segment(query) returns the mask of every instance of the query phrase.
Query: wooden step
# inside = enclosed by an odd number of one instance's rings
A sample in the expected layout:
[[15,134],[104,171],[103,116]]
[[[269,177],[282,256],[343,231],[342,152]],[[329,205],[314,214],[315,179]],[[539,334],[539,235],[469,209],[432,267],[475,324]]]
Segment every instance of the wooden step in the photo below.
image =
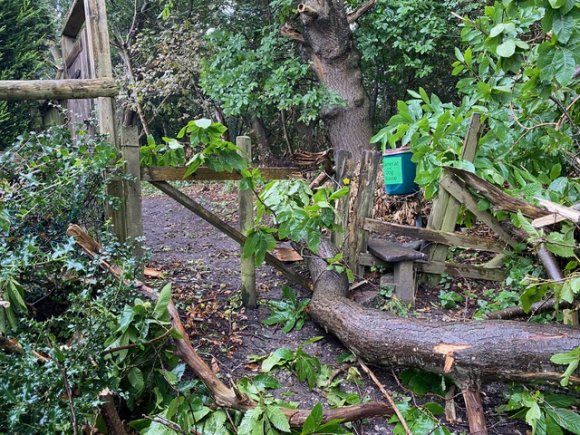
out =
[[398,243],[379,239],[373,239],[368,240],[368,251],[377,258],[389,263],[394,263],[421,260],[426,260],[427,256],[423,253],[404,246]]

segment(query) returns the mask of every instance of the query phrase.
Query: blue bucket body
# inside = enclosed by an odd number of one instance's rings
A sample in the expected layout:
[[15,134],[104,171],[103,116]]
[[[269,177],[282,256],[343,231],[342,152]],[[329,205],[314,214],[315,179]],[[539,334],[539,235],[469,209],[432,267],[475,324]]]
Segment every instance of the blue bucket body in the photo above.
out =
[[412,153],[408,147],[391,150],[387,150],[383,156],[384,183],[386,193],[390,195],[402,195],[414,193],[420,189],[414,182],[416,174],[416,164],[411,161]]

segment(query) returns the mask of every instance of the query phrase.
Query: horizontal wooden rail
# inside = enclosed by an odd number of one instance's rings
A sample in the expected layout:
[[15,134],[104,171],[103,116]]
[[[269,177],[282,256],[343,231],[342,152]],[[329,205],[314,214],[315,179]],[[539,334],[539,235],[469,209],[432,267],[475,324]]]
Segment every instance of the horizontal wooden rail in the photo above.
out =
[[498,242],[494,240],[456,233],[447,232],[424,228],[415,227],[384,222],[372,219],[366,219],[364,223],[364,229],[368,231],[384,234],[391,234],[399,236],[403,236],[430,241],[450,246],[454,246],[483,251],[502,253],[506,251],[506,244],[502,242]]
[[[478,265],[473,265],[459,264],[447,262],[444,263],[431,261],[425,262],[417,260],[414,264],[414,269],[419,272],[440,275],[444,273],[448,274],[453,277],[477,279],[493,281],[503,281],[506,277],[506,273],[497,268],[489,268]],[[369,253],[359,253],[359,264],[366,266],[375,266],[392,267],[392,263],[385,262],[375,257]]]
[[[141,179],[148,182],[163,181],[171,181],[184,180],[184,175],[186,171],[186,167],[141,167]],[[242,179],[240,175],[236,173],[224,172],[217,172],[207,168],[201,167],[192,175],[186,178],[186,180],[195,181],[213,181],[236,180]],[[267,167],[265,168],[259,168],[264,179],[268,180],[293,178],[300,176],[300,169],[296,168],[276,167]]]
[[56,80],[0,81],[0,100],[7,100],[11,101],[24,100],[56,100],[79,99],[85,99],[101,97],[113,97],[119,94],[114,78],[102,78],[100,79],[72,79]]

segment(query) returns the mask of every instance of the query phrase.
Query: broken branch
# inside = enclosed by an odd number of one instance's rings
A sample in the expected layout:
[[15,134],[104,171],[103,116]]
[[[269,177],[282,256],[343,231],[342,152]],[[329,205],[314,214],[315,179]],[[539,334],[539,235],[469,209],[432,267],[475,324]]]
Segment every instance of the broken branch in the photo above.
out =
[[298,42],[302,44],[305,44],[305,40],[303,35],[287,23],[285,23],[280,29],[280,31],[281,35]]
[[347,16],[347,20],[349,24],[351,24],[355,22],[374,7],[376,3],[376,0],[368,0],[368,1],[364,3],[357,9],[351,13],[350,12]]

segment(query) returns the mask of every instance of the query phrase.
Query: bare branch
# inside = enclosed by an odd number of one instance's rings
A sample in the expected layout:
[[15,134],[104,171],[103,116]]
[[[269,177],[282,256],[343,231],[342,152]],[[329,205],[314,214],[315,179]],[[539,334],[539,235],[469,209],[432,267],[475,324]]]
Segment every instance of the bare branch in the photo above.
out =
[[305,44],[305,40],[302,34],[287,23],[285,23],[280,29],[280,31],[281,35],[298,42],[302,44]]
[[374,7],[376,3],[376,0],[369,0],[364,3],[356,10],[353,12],[348,14],[347,16],[347,20],[349,24],[351,24],[355,22],[361,17]]

